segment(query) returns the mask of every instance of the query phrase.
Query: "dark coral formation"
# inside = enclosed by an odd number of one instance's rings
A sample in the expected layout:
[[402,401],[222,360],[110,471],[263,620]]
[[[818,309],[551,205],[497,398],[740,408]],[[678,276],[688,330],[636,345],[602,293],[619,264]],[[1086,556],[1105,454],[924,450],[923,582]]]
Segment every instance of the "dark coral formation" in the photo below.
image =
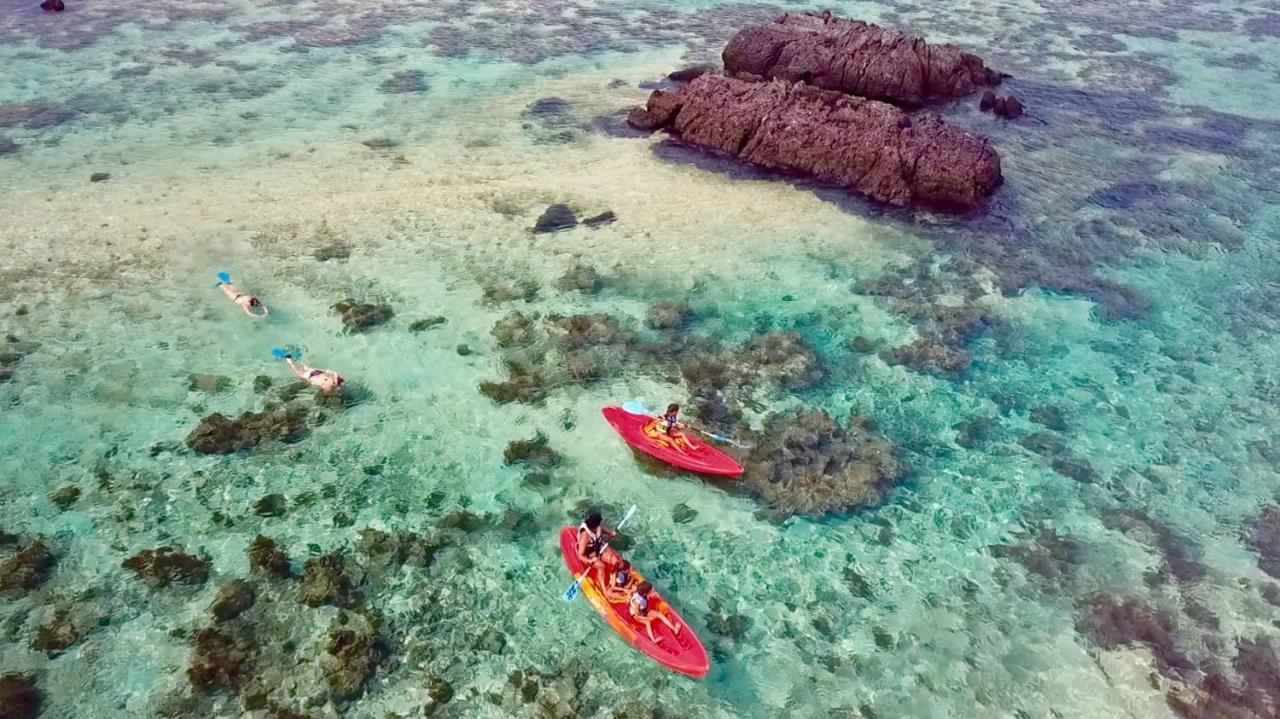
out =
[[36,677],[29,674],[7,673],[0,676],[0,715],[5,719],[34,719],[39,716],[43,699],[37,684]]
[[307,409],[294,404],[288,404],[278,408],[261,412],[247,412],[232,420],[217,412],[204,417],[199,426],[188,435],[186,442],[191,449],[202,454],[227,454],[255,448],[264,441],[273,440],[292,442],[301,439],[307,428]]
[[1176,677],[1195,668],[1178,641],[1176,624],[1172,616],[1146,605],[1135,599],[1124,599],[1103,595],[1094,595],[1083,600],[1076,630],[1090,638],[1099,648],[1108,649],[1130,645],[1141,645],[1151,650],[1161,670]]
[[1152,576],[1148,577],[1148,583],[1155,584],[1162,583],[1169,576],[1183,583],[1194,583],[1207,576],[1207,569],[1196,557],[1197,550],[1185,538],[1181,537],[1170,527],[1139,510],[1127,509],[1115,509],[1103,514],[1103,522],[1106,527],[1123,533],[1135,540],[1156,548],[1162,559],[1161,568]]
[[253,606],[257,598],[255,587],[250,583],[241,579],[234,579],[220,587],[210,608],[212,614],[216,622],[224,622],[232,620]]
[[312,608],[327,604],[340,607],[353,607],[363,602],[363,597],[358,589],[359,581],[348,574],[347,567],[341,554],[331,553],[310,559],[306,562],[298,591],[298,600]]
[[504,452],[504,463],[508,465],[517,464],[527,464],[545,468],[557,465],[562,459],[561,455],[551,447],[547,436],[539,431],[534,438],[527,440],[514,440],[508,444]]
[[512,310],[497,321],[491,329],[491,333],[499,347],[506,348],[529,346],[537,341],[543,336],[536,326],[538,315],[524,313],[518,310]]
[[152,550],[145,550],[132,557],[123,560],[122,567],[131,571],[139,578],[154,588],[164,588],[176,583],[191,585],[202,585],[208,578],[212,560],[207,556],[196,556],[188,554],[172,546],[163,546]]
[[889,104],[779,80],[759,84],[716,75],[703,75],[677,92],[654,91],[645,107],[634,110],[628,121],[640,129],[667,129],[685,142],[704,149],[724,153],[766,169],[799,174],[852,189],[876,201],[896,206],[928,205],[966,209],[978,208],[1002,181],[999,158],[987,139],[951,126],[934,113],[911,116]]
[[1074,576],[1075,570],[1081,561],[1081,548],[1078,542],[1072,537],[1059,534],[1051,528],[1044,528],[1036,536],[1014,545],[997,545],[990,548],[995,557],[1013,559],[1021,563],[1030,572],[1042,578],[1053,587],[1062,587]]
[[730,42],[722,53],[726,74],[809,83],[815,86],[914,108],[930,100],[950,99],[970,94],[980,87],[998,85],[1000,76],[986,67],[980,58],[950,45],[930,45],[923,39],[863,22],[836,17],[830,14],[788,13],[770,23],[743,28]]
[[742,484],[779,514],[817,517],[879,502],[906,474],[906,467],[894,457],[893,447],[887,440],[868,429],[861,420],[856,420],[846,429],[822,410],[797,409],[791,412],[770,417],[746,460]]
[[323,665],[332,696],[336,701],[347,701],[359,698],[363,693],[365,685],[372,677],[377,666],[385,656],[386,650],[377,634],[367,631],[358,631],[343,628],[333,631],[330,635],[326,660]]
[[283,550],[279,549],[275,541],[259,534],[251,545],[249,552],[249,561],[250,571],[267,577],[284,578],[292,577],[288,555]]
[[81,625],[67,608],[58,608],[51,617],[41,624],[31,642],[32,650],[48,652],[51,656],[65,650],[79,641],[87,631],[85,627]]
[[692,310],[688,302],[684,300],[663,300],[650,306],[646,319],[646,325],[653,329],[664,330],[681,329],[692,316]]
[[383,303],[365,303],[350,299],[333,304],[332,309],[341,315],[344,327],[350,332],[362,332],[385,323],[393,317],[394,313],[390,305]]
[[971,358],[967,351],[926,338],[920,338],[911,343],[887,351],[882,355],[885,362],[892,365],[904,365],[920,372],[949,377],[955,377],[964,373],[971,365]]
[[38,588],[46,582],[56,561],[48,547],[41,539],[35,539],[0,563],[0,595],[19,594]]
[[1259,555],[1258,565],[1264,572],[1273,577],[1280,578],[1280,506],[1268,505],[1252,524],[1251,530],[1247,539],[1247,545]]
[[223,689],[238,690],[251,679],[256,668],[258,648],[252,639],[234,630],[225,630],[213,628],[203,628],[196,634],[195,643],[187,671],[188,678],[193,687],[202,692],[213,692]]

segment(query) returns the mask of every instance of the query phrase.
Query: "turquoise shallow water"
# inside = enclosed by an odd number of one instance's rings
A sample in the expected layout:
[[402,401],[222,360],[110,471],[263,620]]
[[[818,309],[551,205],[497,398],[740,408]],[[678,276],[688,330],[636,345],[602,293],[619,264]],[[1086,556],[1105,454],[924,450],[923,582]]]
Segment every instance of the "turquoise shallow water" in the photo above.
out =
[[[194,696],[185,671],[219,585],[247,574],[246,549],[259,533],[278,539],[299,572],[308,557],[338,549],[356,561],[361,530],[443,532],[466,512],[488,518],[420,567],[367,568],[368,605],[383,618],[384,656],[359,701],[329,703],[322,675],[339,609],[298,604],[288,580],[259,581],[259,605],[240,621],[270,646],[255,672],[298,687],[285,708],[315,716],[457,716],[1178,716],[1165,697],[1201,680],[1165,670],[1149,639],[1108,642],[1080,628],[1093,596],[1134,599],[1169,615],[1177,645],[1197,667],[1232,664],[1239,641],[1277,641],[1267,577],[1246,537],[1276,490],[1277,237],[1280,227],[1277,22],[1260,2],[1187,9],[1182,3],[834,3],[833,10],[964,44],[1007,72],[1032,116],[1005,126],[964,104],[942,109],[957,122],[991,134],[1004,159],[1007,183],[983,218],[888,214],[823,190],[673,161],[653,140],[612,136],[604,119],[647,96],[640,86],[689,61],[710,58],[737,27],[801,4],[498,2],[75,3],[61,16],[0,0],[0,137],[17,145],[0,162],[0,310],[12,379],[0,384],[0,530],[45,538],[58,562],[42,588],[0,598],[0,669],[38,676],[46,716],[269,716],[227,692]],[[765,385],[737,400],[752,428],[770,411],[799,405],[870,418],[913,470],[882,505],[835,517],[779,521],[734,487],[653,470],[632,458],[597,414],[607,402],[689,396],[676,374],[647,365],[581,387],[557,377],[543,405],[494,404],[476,386],[506,374],[491,327],[508,312],[609,313],[640,332],[651,302],[687,298],[693,334],[736,345],[765,330],[797,330],[826,370],[818,386],[789,392]],[[669,675],[616,641],[584,604],[565,606],[556,530],[593,502],[614,512],[638,504],[630,556],[666,590],[713,652],[714,669],[701,684]],[[288,379],[267,350],[281,344],[352,378],[358,402],[326,415],[301,441],[228,456],[197,456],[181,443],[206,413],[260,410]],[[878,351],[907,344],[926,332],[911,303],[866,290],[878,282],[921,289],[927,306],[981,306],[994,324],[968,345],[973,366],[960,378],[931,376],[850,348],[862,336]],[[120,565],[125,558],[166,543],[212,559],[205,584],[151,589]],[[534,236],[528,228],[550,202],[620,217],[604,228]],[[545,477],[503,463],[503,447],[541,431],[566,459]],[[330,305],[347,297],[390,303],[396,317],[368,333],[346,334]],[[211,285],[223,267],[273,307],[268,323],[248,322]],[[32,649],[30,640],[60,607],[73,612],[83,635],[61,654]],[[594,266],[607,280],[596,295],[558,290],[555,281],[575,262]],[[531,301],[486,299],[485,288],[522,282],[539,286]],[[257,516],[254,504],[270,493],[286,498],[282,516]],[[963,443],[959,423],[990,418],[986,439]],[[1041,432],[1062,444],[1047,457],[1023,439]],[[225,377],[218,392],[192,387],[192,372]],[[552,96],[569,108],[549,119],[529,109]],[[69,484],[82,494],[65,510],[48,497]],[[409,323],[436,314],[448,323],[416,334]],[[318,261],[315,249],[347,246],[349,258]],[[1045,429],[1044,406],[1056,407],[1064,425]],[[532,694],[511,673],[539,674]]]

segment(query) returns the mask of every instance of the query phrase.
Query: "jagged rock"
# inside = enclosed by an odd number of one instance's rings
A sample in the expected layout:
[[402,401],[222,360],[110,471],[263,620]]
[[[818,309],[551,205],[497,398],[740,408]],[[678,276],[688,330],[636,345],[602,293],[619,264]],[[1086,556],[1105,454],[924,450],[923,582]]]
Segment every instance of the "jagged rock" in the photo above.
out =
[[672,72],[668,74],[667,79],[677,82],[689,82],[705,74],[719,71],[715,66],[703,64],[680,69]]
[[259,516],[268,517],[278,517],[283,515],[286,510],[287,503],[283,495],[276,493],[272,493],[264,496],[258,500],[254,507],[254,513]]
[[822,410],[797,409],[769,419],[745,463],[746,470],[741,481],[744,487],[758,496],[776,512],[785,515],[821,516],[879,502],[893,485],[906,476],[906,468],[893,455],[893,447],[889,442],[857,422],[845,429]]
[[93,172],[90,177],[90,181],[94,183],[101,182],[108,180],[112,176],[107,172]]
[[1025,109],[1023,105],[1016,97],[1008,96],[997,100],[992,110],[996,116],[1006,119],[1015,119],[1024,114]]
[[130,570],[140,579],[146,582],[154,588],[165,588],[176,582],[189,585],[201,585],[207,580],[212,560],[206,556],[197,557],[183,552],[171,546],[163,546],[153,550],[145,550],[123,561],[122,567]]
[[835,17],[830,14],[787,13],[768,24],[745,27],[731,40],[722,53],[726,75],[743,74],[768,79],[808,83],[814,86],[915,108],[926,101],[966,96],[980,87],[998,85],[1000,76],[986,67],[980,58],[950,45],[930,45],[923,39],[860,21]]
[[577,226],[578,222],[577,216],[571,208],[562,204],[553,204],[547,208],[537,220],[533,229],[538,233],[554,232],[573,228]]
[[66,510],[77,501],[81,493],[80,487],[73,485],[68,485],[57,490],[50,495],[50,500],[62,510]]
[[237,690],[251,678],[256,668],[258,650],[253,641],[246,636],[228,633],[216,628],[203,628],[197,634],[187,673],[190,682],[195,689],[202,692],[214,692],[224,688]]
[[257,413],[247,412],[232,420],[219,413],[214,413],[203,418],[200,425],[187,436],[186,443],[191,449],[201,454],[228,454],[253,448],[265,441],[273,439],[285,442],[297,441],[305,434],[307,423],[307,413],[304,407],[289,404],[278,408]]
[[582,224],[588,228],[595,229],[606,225],[611,224],[617,220],[617,216],[615,212],[608,210],[583,220]]
[[347,299],[332,306],[333,310],[341,315],[343,323],[347,330],[353,332],[362,332],[387,322],[395,315],[392,308],[386,304],[359,303],[352,299]]
[[650,306],[646,319],[646,323],[650,328],[662,330],[669,329],[679,329],[687,322],[692,315],[692,311],[688,302],[684,300],[666,300],[655,303]]
[[921,338],[907,345],[895,348],[881,355],[886,363],[893,365],[903,365],[920,372],[952,377],[962,374],[967,370],[971,362],[969,354],[963,350],[925,338]]
[[541,467],[552,467],[559,463],[562,458],[560,454],[550,447],[548,438],[541,432],[537,432],[534,438],[529,440],[515,440],[509,443],[504,451],[504,463],[510,465],[519,463],[533,465]]
[[646,130],[664,127],[688,144],[733,156],[766,169],[801,174],[849,188],[879,202],[897,206],[928,205],[971,210],[980,206],[1001,182],[1000,159],[987,139],[951,126],[934,113],[910,116],[892,105],[787,82],[752,83],[717,75],[704,75],[677,92],[654,91],[645,110],[633,112],[628,121]]
[[491,330],[491,334],[499,346],[505,348],[529,346],[539,340],[543,335],[537,329],[536,322],[539,317],[535,314],[526,314],[517,310],[513,310],[496,322]]
[[56,560],[43,541],[37,539],[31,542],[24,548],[0,563],[0,595],[20,593],[36,589],[46,582]]
[[447,318],[440,316],[432,316],[413,321],[409,326],[410,331],[416,333],[428,330],[448,322]]
[[556,288],[565,291],[578,291],[584,294],[596,294],[603,287],[603,279],[593,267],[579,263],[569,268],[556,282]]
[[210,608],[216,622],[223,622],[231,620],[253,606],[256,600],[256,592],[252,584],[242,579],[234,579],[223,585],[219,590]]
[[372,678],[376,667],[385,654],[385,650],[376,634],[355,631],[348,629],[338,629],[330,634],[327,660],[324,664],[324,672],[334,701],[348,701],[358,698],[363,693],[365,684]]
[[40,5],[41,9],[46,12],[61,12],[65,10],[65,3],[61,0],[43,0]]
[[35,676],[27,674],[7,673],[0,676],[0,716],[4,719],[36,719],[41,712],[42,697]]
[[292,576],[288,557],[286,553],[278,548],[274,540],[259,534],[255,539],[249,550],[249,564],[251,571],[269,577],[287,578]]
[[344,561],[341,554],[334,553],[309,559],[305,565],[299,589],[299,601],[309,606],[315,607],[327,604],[340,607],[350,607],[361,603],[363,599],[358,590],[356,582],[347,575]]
[[[79,626],[73,618],[70,611],[64,608],[59,608],[51,618],[40,625],[30,645],[33,650],[47,652],[52,655],[63,651],[76,643],[86,632]],[[0,716],[8,716],[1,711]]]

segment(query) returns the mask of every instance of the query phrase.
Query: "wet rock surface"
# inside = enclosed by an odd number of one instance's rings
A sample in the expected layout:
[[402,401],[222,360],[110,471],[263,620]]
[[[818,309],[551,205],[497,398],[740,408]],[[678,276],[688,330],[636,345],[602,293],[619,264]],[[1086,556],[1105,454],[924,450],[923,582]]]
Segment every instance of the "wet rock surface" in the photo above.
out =
[[21,594],[38,588],[47,581],[56,561],[55,557],[43,540],[33,538],[8,556],[0,555],[3,559],[0,563],[0,596]]
[[133,572],[137,578],[145,582],[154,588],[164,588],[176,583],[188,585],[202,585],[208,578],[212,559],[206,556],[196,556],[188,554],[171,546],[163,546],[152,550],[145,550],[123,561],[121,566]]
[[350,332],[363,332],[388,322],[395,314],[389,304],[381,303],[370,303],[358,302],[352,299],[347,299],[333,305],[332,309],[340,315],[344,326]]
[[896,206],[936,206],[967,210],[979,208],[1001,183],[1000,159],[987,139],[951,126],[934,113],[910,116],[891,105],[782,81],[753,83],[716,75],[703,75],[677,92],[655,91],[645,107],[634,111],[628,121],[642,129],[666,129],[687,144],[730,155],[768,170],[799,174],[851,189],[876,201]]
[[743,28],[727,45],[722,56],[726,74],[808,83],[819,87],[914,108],[932,100],[942,100],[965,96],[984,86],[993,86],[1001,82],[998,74],[986,68],[980,58],[950,45],[929,44],[923,39],[864,22],[836,17],[829,14],[787,13],[770,23]]
[[216,412],[203,418],[199,426],[188,435],[186,442],[191,449],[202,454],[227,454],[252,449],[266,441],[294,442],[302,438],[307,428],[307,409],[295,404],[288,404],[278,408],[261,412],[247,412],[234,419],[230,419]]
[[744,464],[746,470],[741,481],[744,488],[760,497],[771,509],[783,515],[801,515],[816,517],[847,511],[856,507],[878,503],[907,473],[906,467],[894,457],[893,447],[888,441],[868,429],[858,419],[849,427],[842,426],[823,411],[801,409],[771,417],[766,423]]
[[0,675],[0,715],[7,719],[34,719],[40,715],[43,697],[38,687],[36,677],[32,675],[13,672]]

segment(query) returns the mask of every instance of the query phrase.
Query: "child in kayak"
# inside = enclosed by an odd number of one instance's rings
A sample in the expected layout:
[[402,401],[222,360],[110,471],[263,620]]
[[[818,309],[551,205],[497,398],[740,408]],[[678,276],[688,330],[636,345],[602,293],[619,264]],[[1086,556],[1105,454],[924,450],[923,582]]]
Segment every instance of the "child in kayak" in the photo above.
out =
[[645,626],[649,638],[656,644],[661,641],[653,632],[652,623],[656,618],[669,628],[674,635],[678,635],[681,628],[679,624],[673,623],[656,605],[658,601],[651,599],[653,587],[647,580],[640,583],[632,593],[629,607],[631,617]]
[[230,276],[225,273],[219,273],[217,287],[249,316],[256,319],[265,319],[269,314],[268,308],[256,297],[249,294],[230,284]]
[[577,552],[579,560],[593,568],[599,568],[603,566],[601,555],[607,538],[616,537],[617,533],[604,527],[601,515],[597,512],[592,512],[578,528],[577,541]]
[[606,562],[609,566],[601,585],[604,596],[610,603],[617,604],[627,602],[632,592],[635,578],[630,562],[611,550],[606,551]]
[[288,355],[282,357],[296,376],[327,394],[335,394],[344,387],[345,380],[340,374],[334,371],[316,369]]
[[680,407],[676,402],[668,405],[666,413],[650,422],[643,430],[646,435],[657,442],[670,445],[676,449],[696,450],[699,446],[687,437],[684,431],[684,425],[679,422],[678,418]]

